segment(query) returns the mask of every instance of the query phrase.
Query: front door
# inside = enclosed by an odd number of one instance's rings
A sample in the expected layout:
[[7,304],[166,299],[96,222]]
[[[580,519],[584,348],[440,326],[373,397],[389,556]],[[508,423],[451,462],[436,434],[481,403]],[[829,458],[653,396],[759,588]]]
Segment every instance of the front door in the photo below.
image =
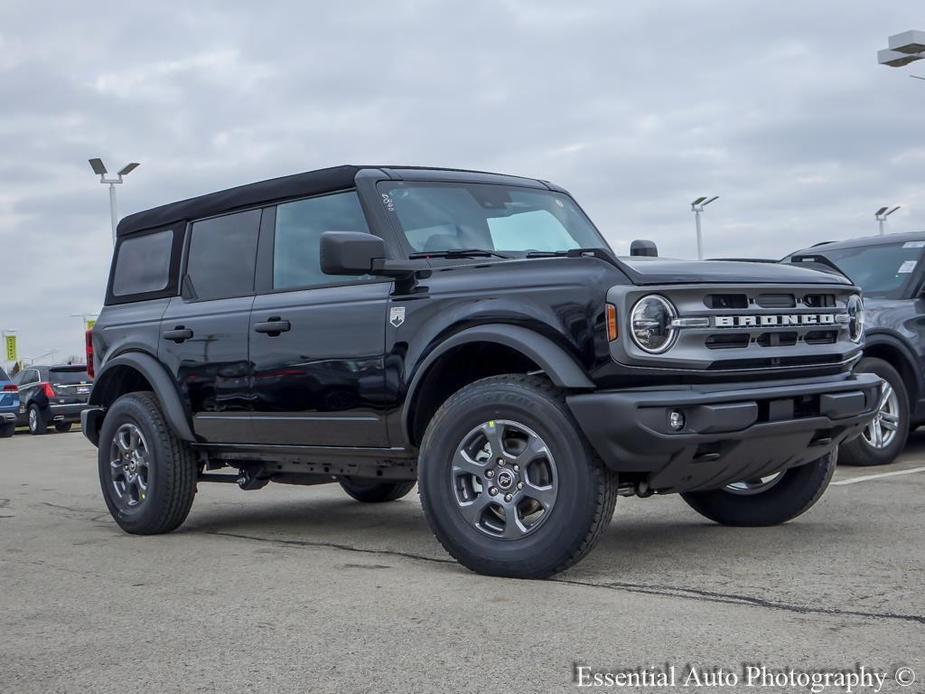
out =
[[321,271],[319,258],[320,236],[324,231],[369,231],[355,192],[350,191],[282,204],[276,208],[273,224],[264,223],[258,283],[266,290],[255,299],[250,321],[250,356],[254,370],[253,426],[258,444],[371,447],[384,447],[388,444],[384,414],[385,400],[384,353],[386,306],[392,283],[368,277],[325,276]]
[[248,342],[250,313],[254,298],[254,279],[261,210],[251,210],[192,223],[182,296],[172,298],[161,321],[158,357],[172,371],[191,414],[195,433],[208,442],[250,443],[252,439],[250,424],[252,393],[250,385],[252,373],[248,356]]

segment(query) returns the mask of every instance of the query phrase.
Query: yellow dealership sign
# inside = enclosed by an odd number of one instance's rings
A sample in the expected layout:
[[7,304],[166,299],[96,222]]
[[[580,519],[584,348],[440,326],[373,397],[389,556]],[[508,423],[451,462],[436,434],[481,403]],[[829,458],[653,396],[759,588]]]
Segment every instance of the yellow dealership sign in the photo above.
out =
[[95,319],[87,319],[86,322],[86,328],[87,330],[91,330],[94,328],[96,321]]
[[16,335],[4,335],[5,345],[6,360],[9,362],[17,362],[17,339]]

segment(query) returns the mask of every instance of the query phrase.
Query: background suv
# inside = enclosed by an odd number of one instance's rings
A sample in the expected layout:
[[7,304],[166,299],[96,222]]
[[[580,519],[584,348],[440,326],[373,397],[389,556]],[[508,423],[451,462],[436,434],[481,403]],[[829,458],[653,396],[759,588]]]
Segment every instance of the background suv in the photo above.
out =
[[17,418],[19,413],[20,405],[18,390],[17,386],[12,382],[6,372],[0,367],[0,438],[6,438],[12,436],[15,430]]
[[28,425],[31,434],[38,435],[46,433],[48,426],[53,425],[58,432],[68,432],[74,422],[79,422],[81,411],[86,407],[92,387],[85,365],[59,365],[57,366],[28,366],[15,376],[14,381],[18,387],[20,403],[19,412],[19,424]]
[[789,256],[784,260],[797,264],[805,264],[842,273],[863,290],[866,311],[864,355],[855,370],[877,374],[886,381],[877,415],[860,437],[842,446],[841,461],[858,465],[881,465],[891,463],[904,447],[909,431],[925,422],[925,339],[922,334],[925,329],[925,264],[921,261],[925,248],[925,231],[818,244]]

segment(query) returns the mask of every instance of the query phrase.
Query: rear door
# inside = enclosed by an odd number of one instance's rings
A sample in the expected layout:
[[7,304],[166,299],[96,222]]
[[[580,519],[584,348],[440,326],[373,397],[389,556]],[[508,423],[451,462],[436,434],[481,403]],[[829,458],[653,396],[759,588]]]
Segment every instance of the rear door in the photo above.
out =
[[256,209],[193,222],[190,228],[181,297],[172,297],[162,319],[158,358],[172,371],[191,414],[195,433],[209,442],[251,443],[250,415],[252,410],[251,371],[248,356],[248,333],[250,312],[254,299],[254,284],[257,244],[261,210]]
[[257,442],[268,444],[369,447],[386,447],[384,354],[386,306],[392,282],[378,278],[332,276],[321,273],[319,257],[320,237],[324,231],[369,231],[356,191],[349,191],[281,204],[267,216],[261,236],[260,267],[258,273],[259,292],[253,307],[250,329],[250,356],[254,366],[254,430]]

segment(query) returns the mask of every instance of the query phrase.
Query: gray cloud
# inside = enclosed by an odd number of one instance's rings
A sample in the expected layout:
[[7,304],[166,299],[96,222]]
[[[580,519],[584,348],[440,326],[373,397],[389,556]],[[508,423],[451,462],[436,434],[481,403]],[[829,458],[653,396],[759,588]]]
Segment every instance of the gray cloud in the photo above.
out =
[[809,242],[867,234],[875,229],[872,211],[886,202],[904,205],[891,221],[893,231],[925,227],[925,197],[920,184],[925,155],[920,113],[925,87],[901,72],[876,66],[875,54],[890,34],[918,26],[920,3],[767,3],[726,0],[639,3],[506,1],[502,2],[277,3],[211,2],[169,8],[143,3],[67,4],[0,2],[0,246],[5,260],[0,295],[0,326],[19,329],[24,355],[35,355],[55,346],[65,354],[81,350],[79,324],[68,314],[98,309],[111,253],[106,192],[90,175],[85,159],[100,154],[115,167],[133,159],[144,163],[118,192],[123,213],[227,186],[337,163],[415,163],[495,170],[553,179],[572,191],[620,252],[635,237],[653,238],[667,255],[689,256],[694,253],[693,224],[687,203],[702,192],[722,195],[705,216],[706,248],[711,255],[779,256]]

